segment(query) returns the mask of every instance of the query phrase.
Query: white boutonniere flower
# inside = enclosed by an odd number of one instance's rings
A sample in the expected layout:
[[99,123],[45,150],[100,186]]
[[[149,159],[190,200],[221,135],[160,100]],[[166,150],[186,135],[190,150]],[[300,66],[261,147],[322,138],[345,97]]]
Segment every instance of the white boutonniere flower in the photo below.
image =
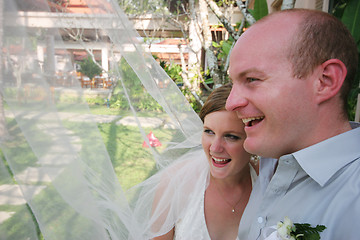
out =
[[292,236],[293,234],[296,230],[296,228],[292,221],[287,217],[285,217],[283,222],[278,222],[277,225],[277,229],[278,235],[281,239],[282,240],[295,240],[297,239],[296,237],[298,236]]
[[306,223],[304,224],[294,223],[287,217],[285,217],[284,220],[277,223],[277,236],[282,240],[319,240],[320,238],[320,232],[325,231],[326,227],[322,225],[318,225],[315,227],[311,227],[311,225]]

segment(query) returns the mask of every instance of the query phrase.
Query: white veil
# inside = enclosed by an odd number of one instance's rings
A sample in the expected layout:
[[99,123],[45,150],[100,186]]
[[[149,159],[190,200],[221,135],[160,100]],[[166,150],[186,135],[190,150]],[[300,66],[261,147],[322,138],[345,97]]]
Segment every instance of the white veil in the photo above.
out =
[[[144,51],[132,25],[114,0],[81,0],[86,13],[76,13],[53,1],[43,0],[3,0],[2,5],[2,28],[0,40],[2,44],[0,90],[3,101],[0,105],[0,145],[2,156],[0,163],[0,239],[40,239],[40,231],[45,239],[145,239],[153,236],[148,233],[153,201],[147,193],[153,194],[165,177],[160,173],[127,193],[121,188],[122,183],[116,175],[106,147],[108,139],[103,138],[84,98],[84,90],[74,71],[74,60],[69,52],[69,45],[93,53],[87,46],[92,44],[107,48],[110,70],[104,73],[117,85],[115,92],[132,113],[121,118],[134,121],[142,137],[136,142],[129,142],[129,152],[132,145],[146,143],[150,148],[138,148],[137,151],[145,151],[149,158],[141,160],[156,163],[156,171],[174,163],[172,181],[176,186],[180,181],[188,190],[189,195],[174,196],[170,193],[163,195],[172,197],[171,202],[177,202],[177,212],[181,211],[182,206],[204,180],[194,176],[191,180],[183,176],[188,172],[175,164],[186,159],[192,160],[201,153],[200,142],[202,123],[174,82],[170,79],[150,54]],[[140,103],[160,105],[153,114],[160,123],[153,129],[149,129],[144,118],[138,116]],[[159,148],[152,147],[147,137],[150,130],[155,130],[163,146]],[[171,229],[174,219],[170,216],[162,229],[153,230],[154,235],[165,233]],[[141,96],[132,94],[135,88],[143,89]],[[206,163],[201,169],[202,175],[207,176]],[[84,36],[91,38],[89,43]],[[126,165],[126,153],[123,158]]]

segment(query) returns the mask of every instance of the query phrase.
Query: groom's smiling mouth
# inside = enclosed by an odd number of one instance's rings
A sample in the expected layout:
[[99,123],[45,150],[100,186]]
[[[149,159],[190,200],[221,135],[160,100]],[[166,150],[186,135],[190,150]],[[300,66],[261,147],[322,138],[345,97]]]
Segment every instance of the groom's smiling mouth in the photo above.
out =
[[243,118],[242,119],[243,122],[246,127],[250,127],[255,125],[260,122],[264,119],[264,116],[257,116],[259,117],[255,117]]

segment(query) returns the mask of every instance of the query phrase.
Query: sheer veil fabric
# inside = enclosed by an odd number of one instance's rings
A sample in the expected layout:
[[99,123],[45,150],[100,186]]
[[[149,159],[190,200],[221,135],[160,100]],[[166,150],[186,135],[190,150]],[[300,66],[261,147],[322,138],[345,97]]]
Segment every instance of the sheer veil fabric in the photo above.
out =
[[[202,151],[200,144],[202,123],[174,82],[166,74],[150,54],[144,50],[132,25],[114,0],[81,0],[86,13],[76,13],[46,0],[3,0],[2,5],[2,45],[0,90],[3,100],[3,105],[0,110],[0,128],[1,134],[0,145],[2,156],[0,163],[0,239],[39,239],[39,232],[47,239],[146,239],[163,234],[170,230],[194,194],[206,185],[208,172],[205,161],[199,161]],[[110,69],[103,73],[117,85],[115,93],[121,97],[131,113],[127,118],[132,119],[141,135],[140,144],[144,141],[150,145],[147,135],[149,130],[138,111],[139,101],[159,105],[155,115],[161,123],[156,128],[157,134],[164,137],[161,148],[150,147],[141,149],[147,153],[148,160],[156,164],[155,175],[132,189],[124,191],[114,169],[106,148],[106,144],[84,98],[84,90],[76,76],[73,56],[68,49],[84,50],[94,54],[89,45],[106,50]],[[143,90],[142,98],[133,94],[133,89],[140,86]],[[175,188],[182,188],[184,194],[175,194]],[[169,171],[162,170],[172,163]]]

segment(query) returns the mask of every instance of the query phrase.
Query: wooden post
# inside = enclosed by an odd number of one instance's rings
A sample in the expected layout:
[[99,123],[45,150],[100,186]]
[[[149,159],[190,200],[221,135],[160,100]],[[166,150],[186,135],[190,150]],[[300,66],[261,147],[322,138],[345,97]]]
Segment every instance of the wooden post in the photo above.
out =
[[355,116],[355,120],[356,122],[360,122],[360,94],[358,94],[356,109]]

